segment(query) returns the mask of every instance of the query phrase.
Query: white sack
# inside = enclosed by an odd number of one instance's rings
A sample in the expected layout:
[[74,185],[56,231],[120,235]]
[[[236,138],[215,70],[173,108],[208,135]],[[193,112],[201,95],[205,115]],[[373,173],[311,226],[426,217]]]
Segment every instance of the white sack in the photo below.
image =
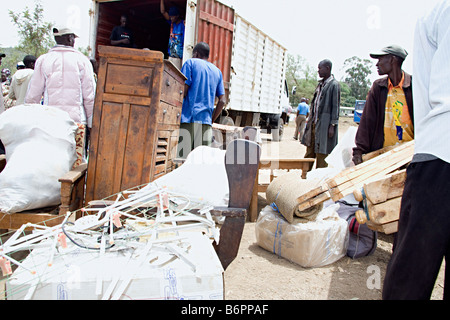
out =
[[333,150],[332,152],[325,160],[331,168],[335,168],[341,170],[354,166],[352,159],[353,155],[353,148],[356,147],[355,138],[358,128],[351,125],[348,129],[343,137]]
[[66,112],[56,108],[39,105],[19,105],[6,111],[0,115],[0,138],[5,146],[7,165],[0,174],[0,211],[7,213],[13,213],[56,205],[60,204],[60,194],[61,186],[58,180],[71,169],[76,159],[76,149],[75,138],[77,127],[75,123]]
[[277,212],[269,206],[265,207],[261,212],[259,216],[255,227],[257,243],[260,247],[303,267],[319,267],[331,264],[345,256],[348,248],[348,226],[346,220],[340,218],[337,212],[340,205],[336,204],[327,207],[320,212],[315,221],[304,223],[289,223]]
[[[225,155],[226,151],[215,148],[201,146],[194,149],[188,156],[184,164],[175,170],[156,180],[140,191],[143,192],[157,188],[165,188],[174,193],[178,193],[188,197],[193,200],[198,201],[213,206],[228,206],[229,200],[229,191],[228,178],[225,167]],[[140,192],[135,195],[139,196]]]

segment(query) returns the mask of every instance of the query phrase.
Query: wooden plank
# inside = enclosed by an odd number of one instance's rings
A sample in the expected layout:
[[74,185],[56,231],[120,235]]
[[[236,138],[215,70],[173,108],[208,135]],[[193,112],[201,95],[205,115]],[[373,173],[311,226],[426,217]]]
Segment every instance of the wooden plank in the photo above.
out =
[[[345,169],[334,177],[327,180],[325,184],[306,193],[297,199],[303,209],[307,209],[310,204],[315,203],[321,199],[327,200],[327,194],[333,201],[337,201],[350,194],[356,189],[362,188],[363,183],[379,179],[409,163],[412,159],[414,151],[414,141],[403,144],[379,156],[352,168]],[[328,192],[315,200],[311,200],[326,191]]]
[[379,204],[374,205],[368,202],[368,210],[371,223],[380,224],[384,224],[399,220],[400,215],[401,197],[398,197]]
[[387,163],[383,163],[383,166],[374,166],[374,169],[364,173],[359,176],[333,188],[331,192],[333,200],[337,201],[338,200],[350,194],[355,190],[362,188],[362,184],[365,182],[368,183],[375,180],[380,179],[407,164],[412,160],[413,154],[412,155],[413,150],[409,150],[408,154],[404,154],[406,157],[395,157],[394,155],[392,162]]
[[393,222],[399,220],[401,203],[402,198],[398,197],[379,204],[374,205],[367,201],[367,211],[369,216],[368,218],[364,210],[358,210],[355,215],[359,223],[362,224],[368,223],[376,225],[381,225]]
[[[102,107],[102,117],[100,123],[99,138],[96,144],[93,144],[92,149],[96,151],[97,156],[96,167],[94,174],[93,198],[88,198],[89,200],[100,199],[104,198],[115,193],[114,190],[114,185],[117,185],[121,179],[121,177],[115,177],[116,170],[115,167],[123,162],[123,150],[117,150],[117,147],[120,140],[120,122],[122,121],[127,121],[127,119],[122,119],[122,105],[109,103],[105,102]],[[88,176],[90,173],[88,168],[88,170]],[[111,165],[113,162],[115,165]],[[121,119],[120,121],[116,119]],[[89,161],[91,164],[91,159]]]
[[325,192],[320,194],[313,198],[299,204],[298,209],[302,211],[310,208],[321,203],[326,201],[330,199],[331,196],[330,195],[328,191]]
[[328,186],[325,184],[323,184],[307,192],[303,195],[297,198],[297,202],[301,204],[329,190]]
[[[354,191],[362,188],[365,183],[369,183],[375,180],[380,179],[384,177],[388,174],[392,172],[392,167],[389,167],[375,175],[370,177],[365,177],[365,180],[361,181],[359,179],[348,184],[344,186],[340,186],[334,189],[333,192],[332,197],[334,201],[337,201],[348,195],[353,193]],[[397,163],[400,167],[409,163],[412,159],[405,159],[401,162]]]
[[87,163],[82,163],[82,164],[73,169],[58,180],[60,182],[73,183],[81,177],[81,175],[85,173],[87,169]]
[[356,179],[361,180],[371,176],[375,173],[383,171],[384,172],[388,171],[388,173],[394,171],[403,165],[411,161],[414,153],[414,144],[406,144],[401,146],[401,148],[394,149],[385,154],[382,155],[367,162],[365,166],[360,167],[360,165],[354,167],[343,171],[339,174],[331,179],[327,180],[327,184],[332,188],[336,187],[350,180],[356,181]]
[[[364,190],[366,197],[372,204],[376,204],[380,203],[385,202],[390,199],[402,196],[406,179],[406,170],[400,170],[380,179],[374,181],[363,185]],[[363,197],[360,189],[356,189],[353,193],[357,201],[363,201]]]
[[113,181],[113,189],[110,191],[115,193],[120,191],[122,182],[122,176],[124,165],[123,160],[125,156],[126,141],[119,137],[125,137],[129,129],[128,127],[129,123],[130,114],[131,106],[130,104],[123,104],[122,107],[120,121],[118,124],[119,126],[117,134],[117,146],[116,144],[117,149],[116,160],[114,167],[114,175],[111,177]]

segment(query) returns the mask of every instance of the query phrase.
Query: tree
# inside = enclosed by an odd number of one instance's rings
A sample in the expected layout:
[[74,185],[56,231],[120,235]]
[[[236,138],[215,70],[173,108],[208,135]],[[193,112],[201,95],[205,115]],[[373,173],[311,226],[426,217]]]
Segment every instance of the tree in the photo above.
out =
[[341,90],[341,106],[344,107],[349,107],[351,108],[355,106],[355,102],[357,99],[353,96],[352,95],[350,88],[347,83],[343,82],[340,82]]
[[294,87],[296,87],[296,95],[290,94],[290,104],[293,106],[297,106],[300,102],[301,98],[304,97],[311,100],[314,94],[315,89],[317,84],[317,74],[312,66],[309,65],[304,58],[299,55],[288,54],[287,60],[286,77],[287,82],[291,92]]
[[9,13],[13,23],[18,27],[18,33],[20,37],[19,44],[17,48],[21,51],[38,57],[46,52],[55,44],[52,35],[52,30],[53,24],[43,21],[43,8],[40,2],[36,0],[34,11],[30,13],[30,9],[26,6],[23,12],[17,14],[10,10]]
[[345,79],[345,83],[349,86],[350,90],[350,95],[354,97],[357,100],[365,100],[371,84],[370,79],[367,77],[371,74],[372,62],[367,59],[362,59],[355,56],[347,59],[344,62],[345,71],[347,75]]

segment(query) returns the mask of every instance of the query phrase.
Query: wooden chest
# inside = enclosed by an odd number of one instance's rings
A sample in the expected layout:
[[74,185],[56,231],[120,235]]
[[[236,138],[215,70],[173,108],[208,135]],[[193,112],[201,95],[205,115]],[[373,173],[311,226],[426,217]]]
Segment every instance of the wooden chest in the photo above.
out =
[[91,133],[89,159],[86,186],[86,204],[92,200],[99,200],[122,191],[148,183],[169,172],[173,167],[173,161],[176,156],[182,106],[185,77],[173,64],[166,60],[161,52],[105,46],[99,46],[99,68],[96,99]]

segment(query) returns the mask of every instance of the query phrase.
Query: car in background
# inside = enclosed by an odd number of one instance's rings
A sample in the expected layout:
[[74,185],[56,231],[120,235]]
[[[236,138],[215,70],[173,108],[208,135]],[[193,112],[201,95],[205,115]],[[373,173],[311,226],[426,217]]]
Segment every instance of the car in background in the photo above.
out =
[[354,122],[358,124],[360,123],[361,118],[366,102],[366,100],[357,100],[355,101],[354,116]]

